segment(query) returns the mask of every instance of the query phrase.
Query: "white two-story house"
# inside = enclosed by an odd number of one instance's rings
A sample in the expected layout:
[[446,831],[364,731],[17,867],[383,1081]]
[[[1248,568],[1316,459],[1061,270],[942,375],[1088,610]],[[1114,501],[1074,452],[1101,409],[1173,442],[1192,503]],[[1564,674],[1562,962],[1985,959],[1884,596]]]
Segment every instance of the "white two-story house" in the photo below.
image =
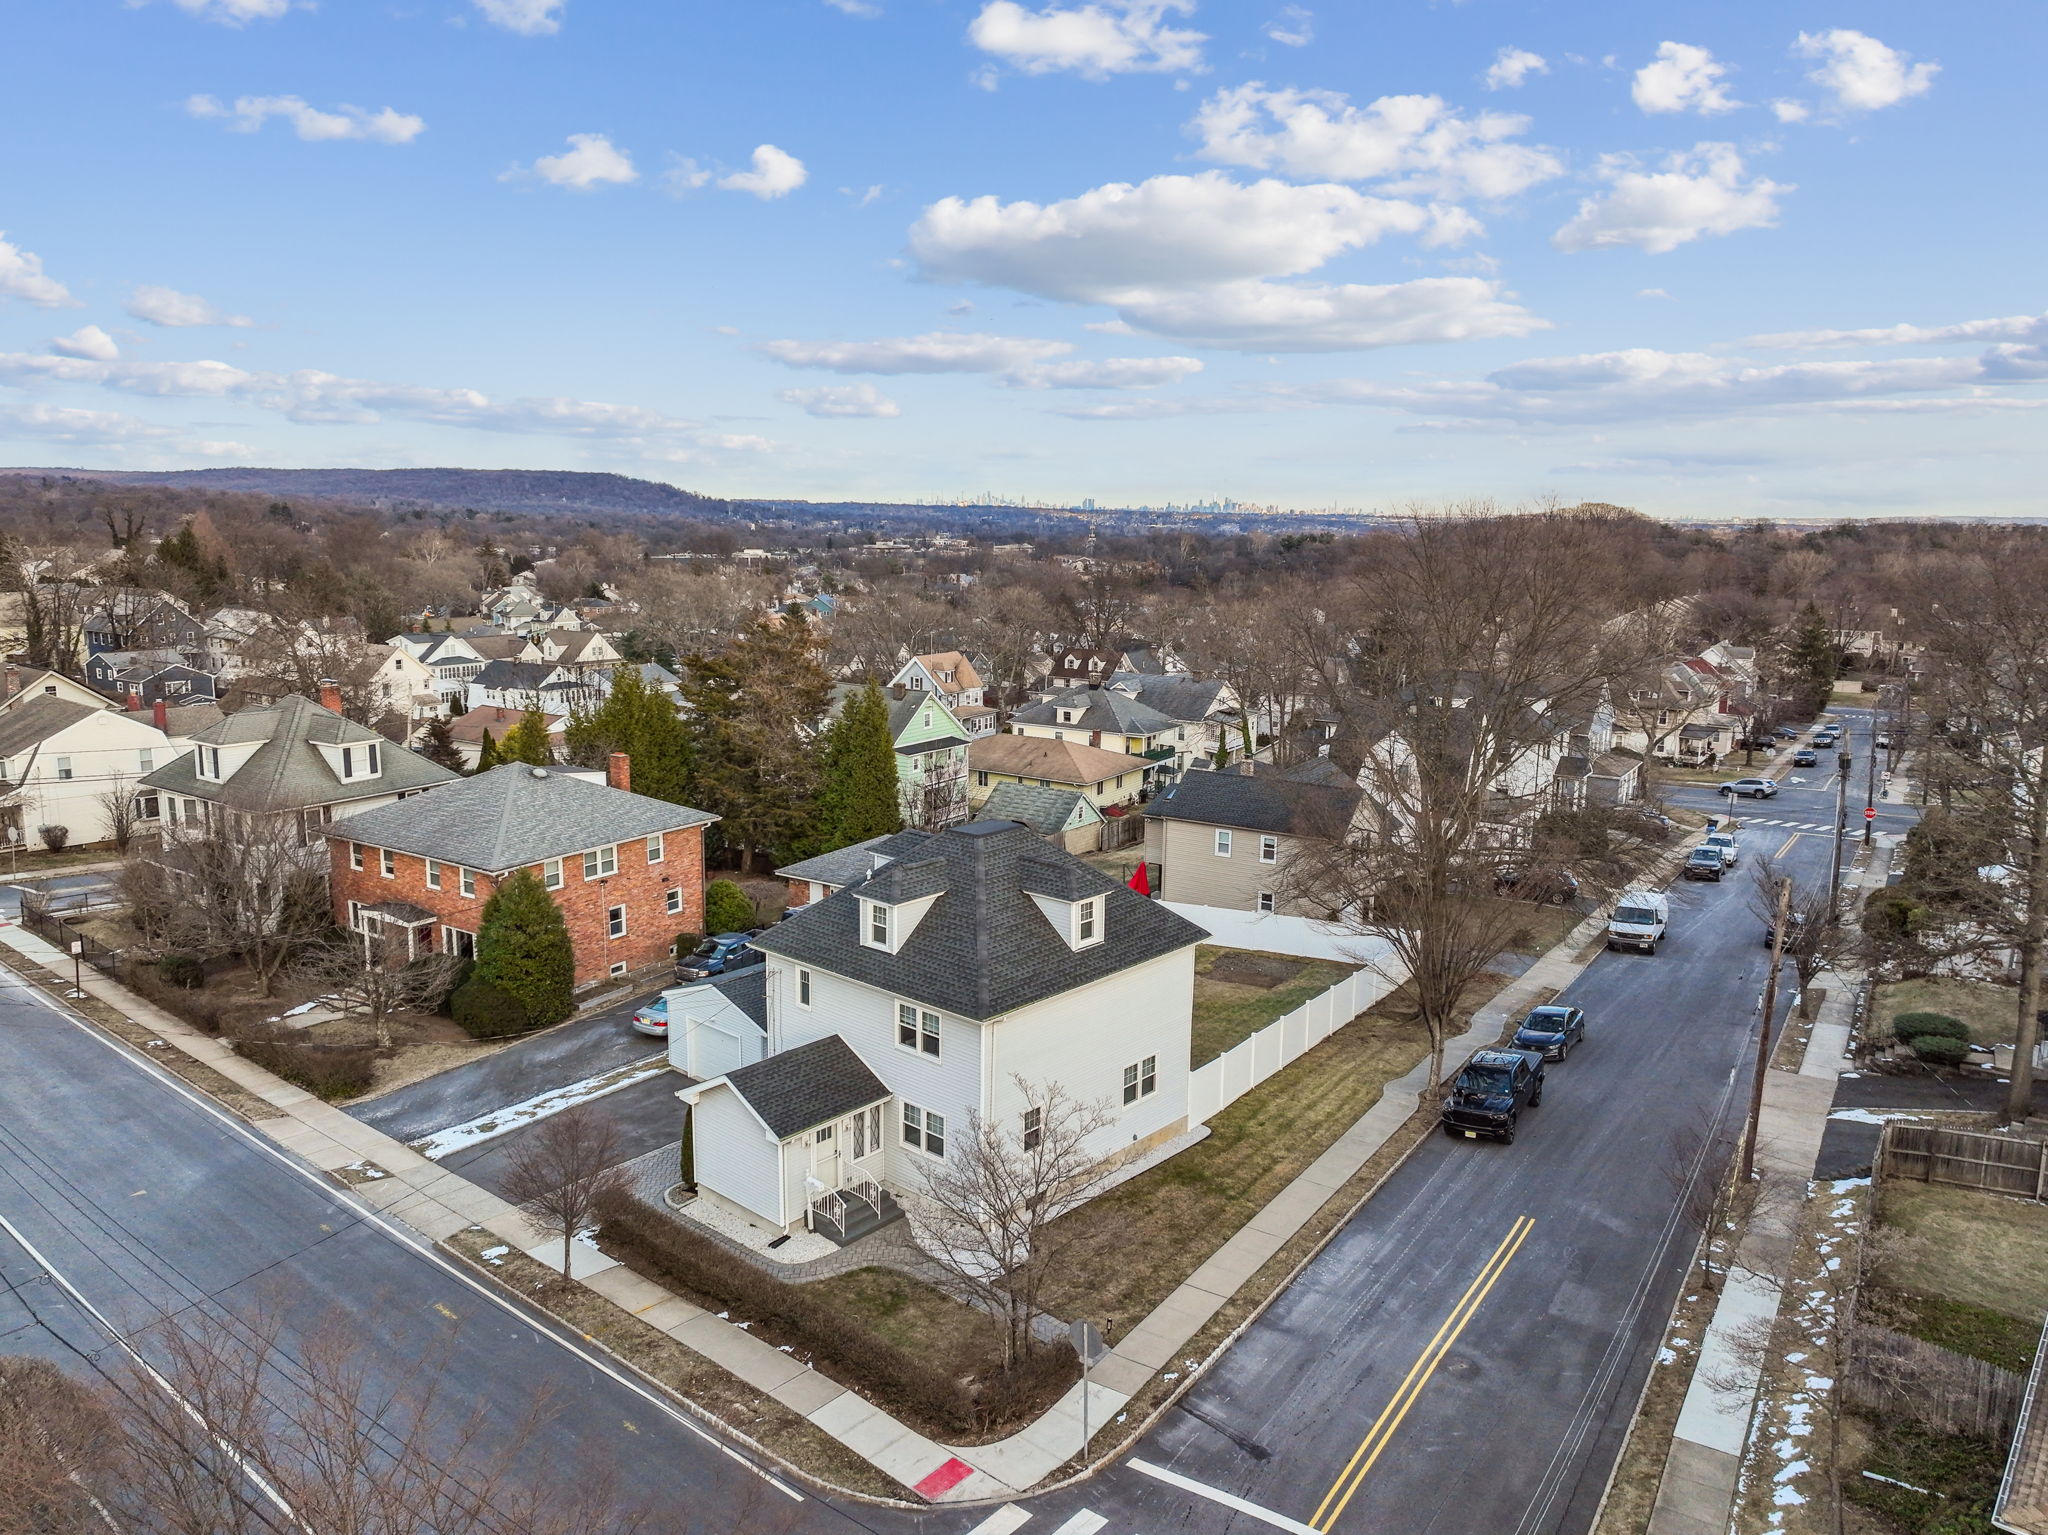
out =
[[[1137,1155],[1190,1129],[1188,1090],[1195,948],[1207,932],[1011,821],[978,821],[940,833],[762,934],[756,944],[766,955],[762,1058],[681,1092],[695,1115],[694,1158],[699,1197],[768,1233],[811,1229],[843,1241],[892,1216],[978,1120],[1012,1128],[1025,1139],[1038,1132],[1036,1096],[1054,1083],[1074,1099],[1104,1105],[1113,1117],[1094,1147],[1104,1158]],[[671,1022],[670,1055],[687,1069],[689,1042]],[[693,1016],[671,992],[675,1018]]]

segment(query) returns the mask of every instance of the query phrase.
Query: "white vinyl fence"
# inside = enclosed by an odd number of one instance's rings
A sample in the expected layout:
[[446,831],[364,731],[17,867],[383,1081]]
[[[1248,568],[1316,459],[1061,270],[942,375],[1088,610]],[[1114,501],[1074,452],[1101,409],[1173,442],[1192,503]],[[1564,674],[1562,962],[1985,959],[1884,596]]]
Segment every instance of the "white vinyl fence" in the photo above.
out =
[[1388,955],[1369,968],[1357,970],[1328,989],[1191,1073],[1189,1088],[1189,1123],[1202,1123],[1307,1052],[1393,991],[1405,977],[1405,969]]

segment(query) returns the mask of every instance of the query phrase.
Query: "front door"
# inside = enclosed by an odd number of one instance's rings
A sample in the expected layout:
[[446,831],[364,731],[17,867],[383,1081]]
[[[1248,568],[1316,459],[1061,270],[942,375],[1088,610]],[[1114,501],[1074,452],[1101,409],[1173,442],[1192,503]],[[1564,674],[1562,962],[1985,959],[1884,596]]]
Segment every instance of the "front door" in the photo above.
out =
[[829,1124],[818,1129],[814,1134],[813,1175],[826,1190],[836,1190],[841,1187],[840,1168],[840,1152],[835,1126]]

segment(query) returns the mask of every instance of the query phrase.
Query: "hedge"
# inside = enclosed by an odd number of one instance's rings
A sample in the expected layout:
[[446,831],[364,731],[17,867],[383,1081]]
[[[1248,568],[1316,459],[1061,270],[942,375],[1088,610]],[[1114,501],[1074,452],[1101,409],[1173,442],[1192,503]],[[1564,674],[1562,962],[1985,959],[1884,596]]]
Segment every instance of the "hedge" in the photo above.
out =
[[377,1050],[372,1046],[311,1044],[280,1037],[266,1026],[257,1026],[264,1031],[234,1041],[237,1053],[326,1101],[353,1098],[369,1090],[373,1080]]
[[1970,1048],[1965,1040],[1937,1034],[1921,1034],[1913,1038],[1911,1042],[1914,1053],[1919,1060],[1930,1065],[1959,1066],[1969,1058]]
[[453,992],[449,1002],[449,1012],[454,1022],[474,1038],[485,1039],[500,1038],[525,1032],[531,1027],[531,1019],[524,1004],[517,998],[486,981],[472,977]]
[[711,882],[705,889],[704,926],[708,934],[750,931],[756,924],[756,913],[753,905],[739,885],[732,880],[720,879]]
[[994,1352],[945,1367],[925,1363],[865,1329],[858,1321],[804,1287],[784,1283],[672,1217],[633,1196],[609,1196],[598,1212],[604,1242],[644,1272],[745,1316],[851,1378],[865,1393],[896,1415],[916,1417],[928,1431],[942,1436],[978,1433],[1010,1419],[1078,1376],[1077,1362],[1065,1349],[1037,1349],[1014,1368],[1005,1370]]
[[1929,1011],[1915,1011],[1899,1015],[1893,1022],[1893,1032],[1896,1038],[1906,1041],[1928,1036],[1945,1037],[1967,1042],[1970,1037],[1968,1026],[1960,1020],[1951,1016]]
[[121,980],[131,989],[152,1003],[209,1035],[219,1035],[222,1025],[222,1013],[231,1002],[231,998],[203,989],[190,989],[167,978],[157,961],[129,960],[121,965]]

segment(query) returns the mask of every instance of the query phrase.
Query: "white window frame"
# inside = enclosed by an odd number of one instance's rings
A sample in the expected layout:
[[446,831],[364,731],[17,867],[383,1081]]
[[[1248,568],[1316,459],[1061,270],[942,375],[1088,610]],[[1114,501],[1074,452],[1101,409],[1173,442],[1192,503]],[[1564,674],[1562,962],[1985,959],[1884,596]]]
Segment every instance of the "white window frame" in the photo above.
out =
[[665,858],[665,842],[663,833],[656,833],[646,838],[646,862],[651,865],[663,862]]
[[1226,828],[1217,828],[1214,834],[1214,852],[1217,857],[1228,858],[1232,856],[1232,842],[1233,838],[1231,830]]
[[140,749],[138,753],[138,771],[145,774],[154,770],[154,749]]
[[386,879],[394,879],[396,873],[395,856],[392,850],[388,848],[380,848],[379,853],[379,869],[380,877]]
[[476,935],[473,931],[461,929],[451,925],[442,925],[442,953],[450,955],[462,955],[462,948],[457,939],[467,939],[469,946],[469,958],[474,956]]
[[681,887],[670,887],[666,894],[666,910],[668,914],[675,915],[681,914],[683,910],[683,891]]
[[424,874],[426,889],[438,891],[442,888],[442,865],[436,860],[429,858],[424,860]]
[[564,883],[563,860],[559,858],[545,860],[542,865],[542,881],[544,889],[551,891],[561,889]]
[[811,970],[800,966],[796,972],[796,1005],[805,1010],[811,1010],[813,1003],[813,979]]
[[591,881],[615,876],[617,871],[617,844],[584,851],[582,855],[584,881]]
[[461,867],[458,871],[458,883],[459,893],[466,898],[475,898],[477,891],[475,871],[467,867]]
[[1263,865],[1276,865],[1279,845],[1277,835],[1262,835],[1260,839],[1258,861]]
[[606,908],[606,927],[608,940],[616,940],[628,935],[628,910],[626,904],[619,904]]
[[1149,1056],[1124,1068],[1122,1076],[1122,1105],[1127,1106],[1135,1104],[1145,1097],[1153,1095],[1157,1090],[1157,1056]]
[[[885,903],[877,901],[862,901],[861,946],[892,952],[895,934],[895,915],[893,909]],[[878,927],[881,934],[877,938]]]
[[1093,897],[1074,903],[1073,948],[1078,949],[1093,946],[1102,942],[1104,937],[1103,902],[1102,897]]
[[1021,1117],[1020,1141],[1023,1149],[1029,1151],[1036,1149],[1041,1142],[1043,1131],[1043,1111],[1041,1107],[1033,1106],[1024,1110]]
[[898,1001],[896,1008],[896,1042],[898,1050],[935,1060],[941,1059],[942,1046],[939,1014],[912,1002]]
[[[945,1158],[947,1126],[944,1116],[907,1101],[902,1101],[899,1122],[899,1141],[905,1146],[919,1154],[941,1160]],[[931,1129],[935,1121],[938,1129]]]
[[365,867],[364,850],[361,844],[354,842],[349,842],[351,870],[362,871]]
[[1257,911],[1261,914],[1273,914],[1276,910],[1276,901],[1274,891],[1261,890],[1257,894]]
[[54,760],[54,771],[57,781],[71,781],[75,775],[72,756],[57,756]]

